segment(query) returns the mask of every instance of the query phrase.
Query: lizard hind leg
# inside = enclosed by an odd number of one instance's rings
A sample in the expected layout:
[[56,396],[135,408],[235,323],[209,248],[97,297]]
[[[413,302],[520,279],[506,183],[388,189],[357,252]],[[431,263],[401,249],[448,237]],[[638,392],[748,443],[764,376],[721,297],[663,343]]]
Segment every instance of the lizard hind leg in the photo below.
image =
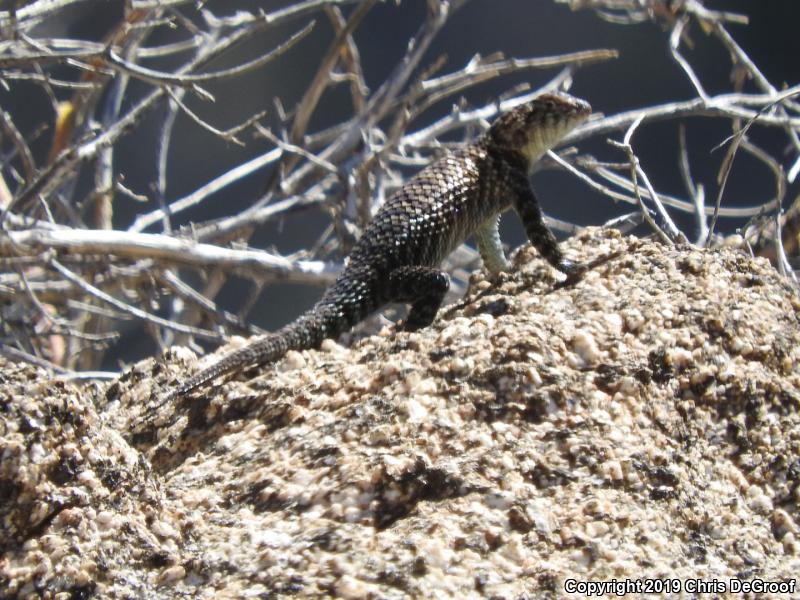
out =
[[406,331],[415,331],[430,325],[433,321],[442,303],[450,285],[449,276],[443,271],[434,267],[422,266],[404,266],[392,271],[389,276],[389,302],[411,303],[411,307],[406,319],[400,328]]
[[497,273],[509,271],[511,266],[505,255],[499,233],[499,214],[487,220],[475,231],[474,236],[485,267],[492,273]]

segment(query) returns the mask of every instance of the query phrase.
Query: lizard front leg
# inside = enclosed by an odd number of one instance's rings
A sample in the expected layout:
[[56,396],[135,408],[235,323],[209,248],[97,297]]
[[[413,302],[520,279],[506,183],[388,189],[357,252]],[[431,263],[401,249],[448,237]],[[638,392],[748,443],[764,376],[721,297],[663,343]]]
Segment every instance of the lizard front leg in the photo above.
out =
[[388,281],[388,302],[412,303],[408,316],[400,328],[406,331],[415,331],[430,325],[433,321],[449,288],[450,282],[447,273],[437,268],[425,266],[404,266],[396,269],[390,273]]
[[537,199],[528,181],[527,175],[518,174],[511,183],[514,194],[513,205],[521,220],[531,243],[552,266],[569,276],[577,276],[585,270],[584,266],[564,257],[554,235],[544,222],[542,213]]

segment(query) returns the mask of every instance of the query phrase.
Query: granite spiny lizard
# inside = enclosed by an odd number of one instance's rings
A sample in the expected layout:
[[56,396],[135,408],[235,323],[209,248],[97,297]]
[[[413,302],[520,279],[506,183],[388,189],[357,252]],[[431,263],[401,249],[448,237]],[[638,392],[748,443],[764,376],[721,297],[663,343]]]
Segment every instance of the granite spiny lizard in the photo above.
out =
[[488,130],[471,144],[434,162],[410,180],[384,203],[354,247],[343,271],[312,309],[274,333],[266,335],[235,351],[191,377],[168,395],[167,399],[185,394],[219,376],[249,366],[277,361],[288,351],[318,347],[324,339],[336,337],[388,303],[408,303],[412,306],[402,327],[411,332],[432,323],[449,287],[449,276],[438,268],[442,260],[473,233],[486,268],[494,272],[507,270],[509,266],[500,243],[498,228],[499,214],[512,206],[520,216],[530,241],[553,267],[569,275],[578,273],[581,267],[563,257],[554,236],[544,223],[539,205],[529,183],[529,174],[534,164],[576,126],[588,118],[592,108],[586,102],[563,93],[541,95],[497,118]]

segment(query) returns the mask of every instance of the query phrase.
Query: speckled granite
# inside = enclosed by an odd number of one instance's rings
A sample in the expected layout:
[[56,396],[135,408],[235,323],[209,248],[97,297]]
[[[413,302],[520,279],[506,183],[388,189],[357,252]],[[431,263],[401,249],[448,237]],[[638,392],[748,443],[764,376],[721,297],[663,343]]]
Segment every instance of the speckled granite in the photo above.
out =
[[328,341],[320,351],[292,353],[279,363],[158,408],[156,396],[200,367],[192,353],[178,348],[159,360],[142,361],[105,389],[78,387],[46,379],[37,369],[0,362],[0,545],[0,595],[24,598],[258,598],[291,597],[394,598],[487,598],[562,597],[564,580],[754,578],[783,581],[800,574],[800,298],[763,259],[754,261],[732,250],[675,249],[593,230],[565,244],[568,254],[592,258],[621,249],[621,255],[596,268],[574,287],[558,287],[559,275],[528,249],[516,257],[517,273],[492,283],[477,275],[467,299],[443,311],[432,327],[414,334],[385,331],[347,349]]

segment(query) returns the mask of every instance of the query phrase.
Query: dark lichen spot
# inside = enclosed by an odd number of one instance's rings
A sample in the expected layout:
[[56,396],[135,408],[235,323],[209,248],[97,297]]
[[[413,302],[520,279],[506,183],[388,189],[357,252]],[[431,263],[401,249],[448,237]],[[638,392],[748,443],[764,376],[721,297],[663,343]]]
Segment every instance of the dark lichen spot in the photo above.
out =
[[77,459],[73,456],[64,456],[62,455],[58,463],[55,464],[50,470],[49,477],[52,482],[58,485],[63,485],[73,480],[80,470]]
[[466,485],[462,479],[440,468],[428,466],[422,459],[418,459],[409,470],[397,476],[384,472],[380,480],[376,485],[376,499],[378,504],[374,514],[375,526],[381,529],[388,527],[411,512],[420,501],[440,500],[455,497],[460,497],[472,491],[471,487]]
[[509,302],[506,298],[501,298],[482,304],[475,308],[474,315],[485,314],[489,314],[496,317],[507,314],[511,306]]
[[524,510],[520,507],[516,506],[512,506],[509,510],[508,515],[509,525],[512,530],[522,533],[529,533],[533,528],[533,523]]
[[674,376],[674,369],[668,364],[666,350],[663,348],[649,352],[648,359],[648,366],[652,381],[658,384],[664,384],[670,381]]
[[428,568],[425,560],[423,556],[418,556],[413,560],[411,570],[411,574],[416,577],[420,577],[426,575],[428,571]]
[[432,363],[436,363],[440,361],[444,358],[451,357],[455,355],[455,350],[452,348],[437,348],[429,353],[429,358]]

